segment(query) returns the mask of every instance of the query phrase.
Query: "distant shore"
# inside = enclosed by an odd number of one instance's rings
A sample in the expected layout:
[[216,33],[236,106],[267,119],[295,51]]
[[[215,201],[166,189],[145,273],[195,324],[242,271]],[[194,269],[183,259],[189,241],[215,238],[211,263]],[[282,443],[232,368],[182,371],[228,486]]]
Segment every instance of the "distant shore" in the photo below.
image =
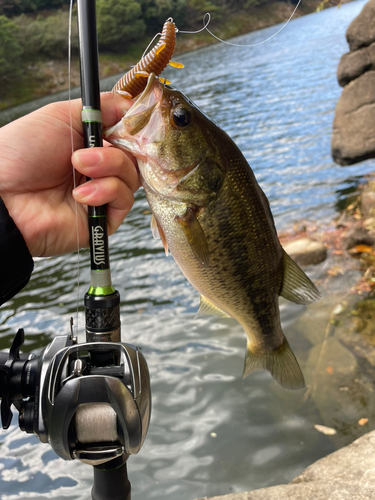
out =
[[[1,98],[0,109],[6,109],[10,107],[67,89],[69,84],[68,77],[68,64],[66,60],[41,60],[27,66],[25,78],[21,79]],[[225,25],[215,29],[215,35],[223,39],[227,39],[236,36],[254,31],[287,21],[295,7],[292,3],[276,2],[255,9],[250,12],[238,13],[226,19]],[[103,78],[127,71],[140,59],[148,41],[145,40],[138,45],[129,47],[129,53],[119,54],[104,52],[99,55],[100,77]],[[178,35],[175,55],[191,51],[203,46],[218,42],[209,33],[203,32],[195,35]],[[337,6],[340,0],[303,0],[295,13],[293,19],[313,12],[318,9]],[[73,57],[71,67],[71,87],[80,86],[79,61],[78,57]]]

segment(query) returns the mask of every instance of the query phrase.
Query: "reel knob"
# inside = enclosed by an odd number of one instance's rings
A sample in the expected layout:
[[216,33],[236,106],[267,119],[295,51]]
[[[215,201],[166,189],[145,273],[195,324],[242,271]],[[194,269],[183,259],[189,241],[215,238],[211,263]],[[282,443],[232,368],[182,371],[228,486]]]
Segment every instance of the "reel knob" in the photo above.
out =
[[20,349],[24,342],[24,329],[19,329],[13,341],[9,354],[5,353],[0,353],[0,395],[2,400],[1,403],[1,420],[3,429],[9,429],[13,414],[11,410],[11,405],[14,404],[19,411],[21,406],[18,401],[12,400],[11,395],[11,387],[13,384],[13,366],[16,361],[21,361],[19,353]]

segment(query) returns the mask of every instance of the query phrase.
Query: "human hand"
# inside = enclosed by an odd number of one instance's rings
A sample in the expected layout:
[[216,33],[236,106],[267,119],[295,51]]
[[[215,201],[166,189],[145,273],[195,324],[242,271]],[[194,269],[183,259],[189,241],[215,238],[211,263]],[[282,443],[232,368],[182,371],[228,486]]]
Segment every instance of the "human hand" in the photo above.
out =
[[[0,196],[21,233],[32,256],[48,256],[62,254],[77,250],[76,213],[75,199],[77,201],[79,241],[81,247],[89,245],[89,235],[86,209],[82,204],[96,206],[107,204],[107,214],[109,235],[113,233],[119,226],[132,207],[134,199],[133,194],[141,186],[135,160],[132,156],[106,144],[104,148],[83,149],[83,136],[81,118],[81,100],[71,100],[74,154],[72,156],[71,135],[68,101],[50,104],[0,129]],[[130,107],[132,102],[112,93],[102,93],[101,100],[103,127],[109,127],[120,121],[123,115],[122,110]],[[72,192],[74,186],[72,163],[76,171],[76,184],[78,188]],[[86,176],[94,178],[86,183]]]

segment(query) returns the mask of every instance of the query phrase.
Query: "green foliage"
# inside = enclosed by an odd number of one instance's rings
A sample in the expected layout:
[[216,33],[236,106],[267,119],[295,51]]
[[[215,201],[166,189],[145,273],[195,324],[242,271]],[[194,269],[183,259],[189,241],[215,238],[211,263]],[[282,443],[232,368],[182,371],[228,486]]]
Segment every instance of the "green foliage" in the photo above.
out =
[[[18,35],[19,44],[23,47],[25,59],[32,60],[41,56],[41,55],[49,58],[62,59],[66,58],[68,53],[68,39],[69,13],[66,11],[58,11],[46,17],[39,16],[34,19],[23,14],[13,20],[19,28]],[[72,19],[72,49],[73,53],[78,51],[77,26],[76,19]]]
[[203,25],[203,18],[206,13],[210,13],[212,22],[215,23],[216,20],[222,19],[225,14],[225,10],[221,8],[221,0],[186,0],[187,10],[187,14],[185,24],[184,23],[185,29],[200,29]]
[[142,17],[142,11],[140,3],[134,0],[97,0],[97,24],[99,45],[114,52],[121,50],[125,51],[125,44],[142,38],[146,30],[146,25]]
[[214,4],[217,2],[213,1],[213,2],[209,0],[187,0],[187,4],[190,8],[195,10],[201,12],[201,13],[210,12],[213,10],[218,10],[219,6]]
[[[4,83],[4,82],[14,79],[20,72],[19,68],[21,57],[23,50],[17,38],[18,32],[17,26],[5,16],[0,16],[0,81]],[[9,57],[10,53],[12,57]]]
[[142,16],[146,23],[147,27],[147,32],[149,35],[153,35],[160,31],[167,18],[172,17],[176,25],[179,26],[184,22],[186,15],[186,0],[141,0],[142,12]]
[[[96,0],[98,37],[101,51],[115,52],[124,54],[137,47],[145,47],[153,35],[160,32],[166,19],[172,17],[178,28],[182,30],[195,30],[201,27],[204,14],[209,11],[212,16],[212,26],[214,30],[223,27],[222,36],[231,36],[247,29],[242,26],[242,19],[249,19],[243,15],[245,10],[264,5],[274,0]],[[69,0],[0,0],[0,85],[12,80],[15,75],[25,75],[29,66],[41,59],[66,59],[68,51],[68,28],[69,16],[68,12]],[[72,29],[72,54],[78,54],[77,21],[73,18]],[[320,0],[323,5],[328,0]],[[228,23],[227,19],[232,19],[232,24]],[[294,3],[298,0],[285,0]]]
[[64,5],[68,5],[70,0],[0,0],[0,13],[9,17],[12,16],[19,15],[23,13],[29,13],[38,11],[46,9],[46,10],[59,8]]
[[[259,5],[262,4],[262,0],[247,0],[245,4],[245,8],[254,7]],[[267,3],[263,0],[263,4]]]

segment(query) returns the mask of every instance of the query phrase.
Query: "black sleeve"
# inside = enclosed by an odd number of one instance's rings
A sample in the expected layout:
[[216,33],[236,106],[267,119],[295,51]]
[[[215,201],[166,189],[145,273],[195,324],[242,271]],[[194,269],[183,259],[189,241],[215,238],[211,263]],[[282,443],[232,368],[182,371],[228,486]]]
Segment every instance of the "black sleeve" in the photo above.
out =
[[20,291],[28,282],[34,266],[33,260],[30,254],[26,244],[19,230],[10,216],[6,207],[0,197],[0,292],[0,305],[10,299]]

